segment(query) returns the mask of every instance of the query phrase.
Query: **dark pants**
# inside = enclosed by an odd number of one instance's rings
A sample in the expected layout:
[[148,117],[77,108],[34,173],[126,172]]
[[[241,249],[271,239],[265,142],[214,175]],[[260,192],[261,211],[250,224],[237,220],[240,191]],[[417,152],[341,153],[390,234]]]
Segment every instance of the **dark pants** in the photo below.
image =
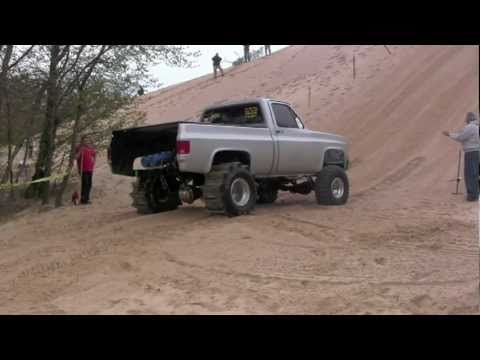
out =
[[220,65],[214,65],[214,78],[218,77],[217,76],[217,70],[220,70],[222,76],[224,76],[224,74],[223,70]]
[[245,62],[250,62],[250,54],[249,49],[244,49],[244,58]]
[[81,203],[85,204],[89,201],[91,188],[92,186],[92,179],[93,173],[91,172],[84,172],[82,173],[81,192]]
[[479,173],[480,151],[472,151],[470,152],[466,152],[464,158],[464,171],[465,185],[467,192],[467,200],[472,201],[478,201],[479,197]]

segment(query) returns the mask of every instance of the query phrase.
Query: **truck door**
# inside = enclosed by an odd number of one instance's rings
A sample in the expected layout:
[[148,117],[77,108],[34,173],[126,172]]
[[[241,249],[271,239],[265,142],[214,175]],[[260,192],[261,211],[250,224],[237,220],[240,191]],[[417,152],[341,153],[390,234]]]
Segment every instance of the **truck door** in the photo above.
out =
[[312,168],[312,154],[307,153],[309,148],[308,144],[309,140],[304,134],[303,125],[298,117],[291,108],[287,104],[275,102],[271,102],[270,104],[274,119],[273,130],[273,135],[277,144],[278,153],[277,160],[277,164],[274,173],[281,175],[291,175],[311,172]]

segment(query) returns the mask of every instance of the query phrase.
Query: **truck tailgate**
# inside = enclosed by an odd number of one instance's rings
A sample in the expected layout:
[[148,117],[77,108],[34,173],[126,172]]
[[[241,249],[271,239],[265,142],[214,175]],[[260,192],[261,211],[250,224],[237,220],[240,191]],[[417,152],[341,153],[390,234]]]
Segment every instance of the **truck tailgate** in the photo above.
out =
[[130,176],[134,176],[133,165],[134,159],[138,157],[156,153],[175,149],[179,122],[175,122],[156,125],[127,129],[120,130],[112,132],[112,139],[110,147],[110,157],[112,173],[120,175]]

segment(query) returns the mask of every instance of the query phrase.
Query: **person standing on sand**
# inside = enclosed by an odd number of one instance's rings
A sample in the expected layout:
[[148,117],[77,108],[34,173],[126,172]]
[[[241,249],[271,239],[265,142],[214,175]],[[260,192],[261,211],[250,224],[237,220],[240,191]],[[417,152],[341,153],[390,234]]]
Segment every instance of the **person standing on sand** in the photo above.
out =
[[479,201],[479,175],[480,153],[479,126],[479,122],[478,120],[473,112],[468,112],[466,118],[466,122],[467,124],[461,132],[451,133],[443,130],[443,134],[459,142],[463,145],[464,157],[464,179],[467,192],[467,201]]
[[245,45],[243,46],[244,48],[244,61],[246,62],[250,62],[250,49],[249,51],[250,45]]
[[216,53],[216,55],[212,58],[214,71],[214,79],[218,78],[217,77],[217,70],[220,70],[222,78],[224,75],[224,73],[222,68],[221,65],[222,58],[220,57],[218,53]]
[[264,45],[265,51],[265,55],[267,56],[271,55],[271,49],[270,45]]
[[87,136],[82,136],[80,144],[76,147],[76,157],[78,168],[79,173],[81,177],[81,197],[80,204],[90,204],[90,193],[92,186],[92,182],[93,174],[95,163],[96,155],[96,151],[92,144]]

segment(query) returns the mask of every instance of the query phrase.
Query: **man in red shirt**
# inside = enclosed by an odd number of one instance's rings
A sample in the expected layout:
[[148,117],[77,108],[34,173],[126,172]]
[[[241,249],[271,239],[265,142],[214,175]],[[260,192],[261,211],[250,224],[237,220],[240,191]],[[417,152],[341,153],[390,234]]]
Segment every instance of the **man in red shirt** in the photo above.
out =
[[92,179],[95,163],[96,155],[96,151],[92,144],[87,136],[82,136],[81,143],[77,146],[76,153],[76,157],[79,173],[81,177],[81,204],[90,204],[90,193],[92,185]]

